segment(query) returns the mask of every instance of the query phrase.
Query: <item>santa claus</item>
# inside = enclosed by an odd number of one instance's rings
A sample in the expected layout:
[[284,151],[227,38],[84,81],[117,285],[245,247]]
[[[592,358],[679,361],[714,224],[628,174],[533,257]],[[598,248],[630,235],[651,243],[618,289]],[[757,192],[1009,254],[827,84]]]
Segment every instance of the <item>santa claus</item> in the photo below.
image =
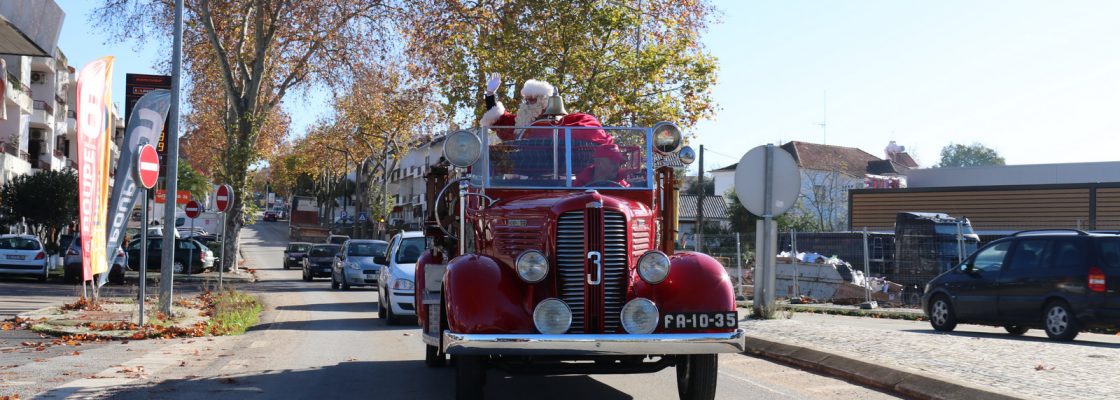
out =
[[[500,101],[496,101],[495,92],[501,84],[500,74],[492,73],[488,81],[485,98],[486,111],[479,121],[479,126],[492,127],[500,139],[507,140],[538,138],[552,138],[553,129],[527,129],[523,127],[536,126],[559,127],[590,127],[601,128],[601,124],[594,116],[584,113],[575,113],[563,115],[544,115],[548,104],[548,98],[556,93],[555,88],[547,82],[533,79],[526,81],[521,90],[522,100],[516,114],[508,112]],[[580,140],[593,142],[600,145],[613,144],[613,137],[601,129],[573,129],[571,133],[573,141]]]

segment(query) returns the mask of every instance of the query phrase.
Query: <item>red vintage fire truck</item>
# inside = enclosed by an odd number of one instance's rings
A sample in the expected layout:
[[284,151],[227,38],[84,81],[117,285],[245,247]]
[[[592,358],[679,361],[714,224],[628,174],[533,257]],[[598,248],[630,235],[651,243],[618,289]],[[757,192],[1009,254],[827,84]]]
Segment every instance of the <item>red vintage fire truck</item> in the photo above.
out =
[[[519,132],[518,140],[500,141],[486,128],[457,131],[444,140],[444,167],[436,166],[426,176],[432,206],[424,229],[431,245],[416,264],[416,302],[428,366],[441,366],[449,354],[455,363],[457,399],[481,398],[487,369],[549,374],[651,373],[674,366],[681,399],[713,399],[718,370],[717,353],[737,353],[745,348],[732,286],[726,270],[709,255],[674,250],[676,199],[673,169],[666,160],[692,161],[695,152],[683,146],[680,129],[668,122],[648,127],[511,127]],[[612,140],[610,145],[582,140],[589,129]],[[618,168],[609,175],[595,168]]]

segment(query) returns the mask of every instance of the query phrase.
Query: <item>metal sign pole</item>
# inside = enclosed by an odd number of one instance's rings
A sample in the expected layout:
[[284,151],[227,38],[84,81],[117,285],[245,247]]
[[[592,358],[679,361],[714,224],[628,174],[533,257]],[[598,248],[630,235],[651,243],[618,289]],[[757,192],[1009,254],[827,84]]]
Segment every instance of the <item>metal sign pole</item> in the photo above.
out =
[[226,231],[227,228],[226,223],[226,213],[222,211],[222,229],[221,236],[222,240],[220,241],[221,245],[221,250],[219,266],[218,270],[219,272],[219,294],[223,289],[223,278],[224,264],[226,263],[225,254],[224,249],[225,251],[226,244],[225,244],[227,236]]
[[776,257],[772,250],[776,247],[776,238],[772,234],[774,224],[772,219],[773,193],[773,156],[774,148],[773,144],[768,144],[765,149],[764,196],[764,208],[761,237],[757,268],[761,268],[761,273],[755,274],[763,279],[760,286],[756,281],[756,289],[761,288],[761,294],[756,290],[755,298],[756,302],[755,311],[764,318],[769,318],[773,315],[776,283],[775,265]]
[[176,216],[177,176],[179,130],[181,77],[182,67],[183,0],[175,0],[174,25],[171,74],[172,78],[171,104],[169,111],[169,122],[165,140],[166,153],[165,158],[166,162],[165,183],[166,197],[163,230],[163,247],[161,261],[161,273],[159,302],[161,311],[166,315],[171,315],[172,306],[174,273],[173,268],[176,243],[174,233]]
[[142,189],[141,194],[142,203],[141,208],[141,216],[142,226],[140,237],[140,259],[138,264],[139,274],[139,292],[138,296],[139,312],[139,325],[143,326],[144,322],[144,313],[146,294],[147,245],[148,215],[148,202],[147,189]]
[[[193,268],[193,245],[192,243],[189,250],[188,248],[188,254],[187,275],[190,276]],[[183,240],[185,241],[193,237],[194,233],[195,222],[195,218],[191,218],[190,233],[191,237],[184,237]],[[187,242],[189,244],[191,243]]]

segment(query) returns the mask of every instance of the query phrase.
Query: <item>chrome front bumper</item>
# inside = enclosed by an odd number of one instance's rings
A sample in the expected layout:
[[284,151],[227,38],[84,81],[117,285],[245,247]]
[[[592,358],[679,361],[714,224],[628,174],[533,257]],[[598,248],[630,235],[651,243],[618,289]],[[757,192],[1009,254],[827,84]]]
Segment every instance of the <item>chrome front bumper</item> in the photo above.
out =
[[745,351],[744,330],[738,328],[735,332],[725,333],[679,333],[637,335],[633,334],[563,334],[557,335],[535,334],[461,334],[448,331],[443,332],[443,351],[448,354],[483,355],[655,355],[737,353]]

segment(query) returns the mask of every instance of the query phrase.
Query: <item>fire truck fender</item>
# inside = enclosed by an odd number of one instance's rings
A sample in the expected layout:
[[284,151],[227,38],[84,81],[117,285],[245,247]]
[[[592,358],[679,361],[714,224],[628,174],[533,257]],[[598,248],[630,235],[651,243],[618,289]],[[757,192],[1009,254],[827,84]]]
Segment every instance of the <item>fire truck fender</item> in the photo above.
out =
[[467,254],[453,259],[449,262],[446,275],[443,283],[448,327],[452,332],[472,334],[499,333],[534,333],[531,313],[524,308],[520,300],[526,298],[526,286],[513,272],[512,268],[504,267],[492,258],[473,254]]
[[726,271],[720,263],[706,254],[690,252],[679,252],[670,257],[670,275],[660,284],[650,285],[637,276],[633,276],[635,293],[639,297],[645,297],[653,300],[661,312],[715,312],[736,310],[736,305],[733,286]]

